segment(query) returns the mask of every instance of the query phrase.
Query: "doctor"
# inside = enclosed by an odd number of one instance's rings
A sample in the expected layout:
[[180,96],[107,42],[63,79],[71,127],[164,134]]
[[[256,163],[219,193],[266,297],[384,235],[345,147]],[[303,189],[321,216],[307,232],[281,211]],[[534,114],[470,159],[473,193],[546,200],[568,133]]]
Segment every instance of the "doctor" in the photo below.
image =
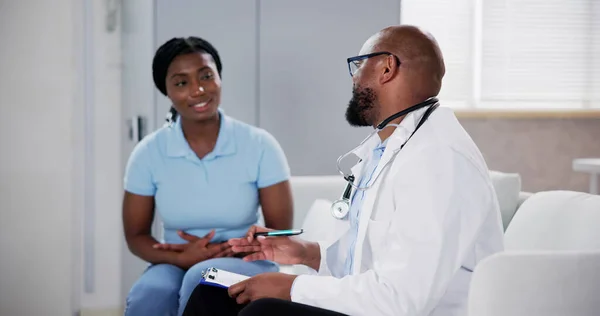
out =
[[348,59],[353,85],[353,95],[346,113],[347,121],[354,126],[375,126],[375,133],[352,152],[362,160],[346,176],[353,188],[346,196],[349,207],[345,209],[343,201],[332,208],[332,213],[341,219],[333,229],[334,240],[315,243],[307,242],[295,237],[253,237],[254,232],[266,230],[259,227],[251,228],[246,238],[229,240],[234,252],[251,252],[244,260],[271,260],[284,264],[305,264],[314,270],[313,275],[289,275],[281,273],[264,273],[232,286],[227,290],[201,285],[196,288],[187,306],[185,315],[378,315],[442,315],[446,316],[465,315],[470,279],[473,270],[482,259],[503,249],[503,235],[498,203],[483,156],[450,109],[438,106],[435,96],[439,93],[445,68],[441,52],[433,37],[412,26],[397,26],[384,29],[367,40],[358,56]]

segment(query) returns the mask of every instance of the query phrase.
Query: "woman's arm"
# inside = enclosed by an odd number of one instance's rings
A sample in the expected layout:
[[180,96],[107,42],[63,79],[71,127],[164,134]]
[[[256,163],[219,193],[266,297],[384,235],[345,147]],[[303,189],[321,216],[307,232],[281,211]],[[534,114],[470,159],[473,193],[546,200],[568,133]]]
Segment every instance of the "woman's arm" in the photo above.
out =
[[259,198],[262,209],[266,227],[274,229],[288,229],[292,228],[293,222],[293,200],[289,181],[290,177],[290,169],[285,154],[277,141],[272,135],[265,131],[263,135],[261,147],[262,149],[257,185],[259,189]]
[[289,182],[287,180],[258,190],[259,192],[259,198],[262,209],[266,227],[274,229],[288,229],[292,228],[293,216],[293,200]]
[[151,236],[151,228],[154,215],[154,197],[135,194],[125,191],[123,202],[123,221],[125,238],[129,249],[135,255],[144,260],[153,264],[165,263],[177,265],[177,252],[152,248],[158,241]]

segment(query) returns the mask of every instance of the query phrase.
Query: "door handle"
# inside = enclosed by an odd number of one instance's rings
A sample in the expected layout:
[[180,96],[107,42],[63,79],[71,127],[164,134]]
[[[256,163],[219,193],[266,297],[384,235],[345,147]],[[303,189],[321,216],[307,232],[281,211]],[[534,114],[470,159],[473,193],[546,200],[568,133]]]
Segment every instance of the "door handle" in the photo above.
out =
[[129,130],[129,139],[132,141],[137,142],[141,141],[144,136],[145,136],[146,130],[146,120],[144,117],[140,116],[135,116],[128,120]]

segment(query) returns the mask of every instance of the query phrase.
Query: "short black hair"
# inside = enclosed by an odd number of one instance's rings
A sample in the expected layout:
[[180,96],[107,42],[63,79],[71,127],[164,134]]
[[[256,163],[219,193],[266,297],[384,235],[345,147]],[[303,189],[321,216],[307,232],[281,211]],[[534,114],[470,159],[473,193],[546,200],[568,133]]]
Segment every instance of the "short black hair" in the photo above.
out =
[[[196,52],[205,53],[211,55],[216,65],[219,76],[221,77],[222,69],[222,63],[217,50],[210,42],[198,37],[189,37],[185,38],[173,38],[166,42],[158,48],[153,59],[152,68],[154,83],[156,87],[163,95],[167,96],[166,85],[166,78],[168,68],[174,59],[178,56]],[[167,121],[174,121],[177,115],[176,111],[172,106],[167,117]]]

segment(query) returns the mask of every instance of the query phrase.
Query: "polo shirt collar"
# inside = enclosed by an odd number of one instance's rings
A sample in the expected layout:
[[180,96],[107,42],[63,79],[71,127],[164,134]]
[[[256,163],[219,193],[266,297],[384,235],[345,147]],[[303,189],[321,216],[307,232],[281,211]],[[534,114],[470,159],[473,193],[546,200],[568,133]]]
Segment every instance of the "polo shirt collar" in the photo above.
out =
[[[213,159],[222,156],[230,155],[236,153],[236,145],[234,131],[233,120],[227,116],[221,108],[219,111],[220,126],[216,144],[214,149],[202,159],[204,160]],[[177,119],[168,129],[167,155],[170,157],[183,157],[191,154],[196,155],[190,147],[183,133],[180,119]]]

